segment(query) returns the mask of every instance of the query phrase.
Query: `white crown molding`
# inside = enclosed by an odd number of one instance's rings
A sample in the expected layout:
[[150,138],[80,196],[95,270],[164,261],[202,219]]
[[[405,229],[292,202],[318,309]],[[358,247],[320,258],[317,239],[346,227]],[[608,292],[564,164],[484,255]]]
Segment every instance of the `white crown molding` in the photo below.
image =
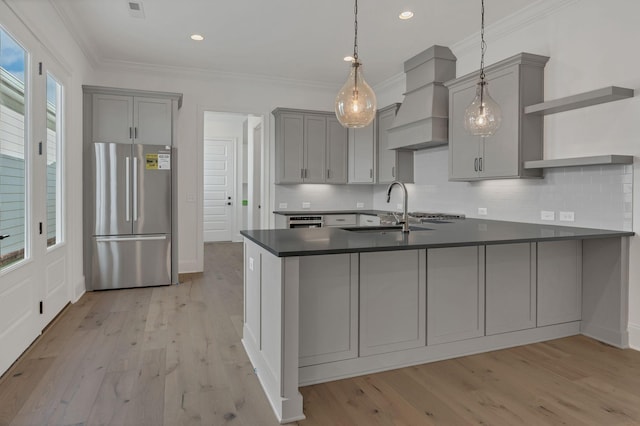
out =
[[262,83],[277,84],[287,86],[316,88],[317,89],[328,89],[338,91],[340,86],[332,83],[303,80],[298,80],[281,77],[257,74],[237,73],[193,67],[189,67],[142,63],[105,59],[99,61],[99,69],[104,70],[127,72],[145,73],[165,76],[182,77],[188,77],[202,79],[209,79],[213,78],[225,80]]
[[385,91],[390,88],[393,88],[401,84],[405,81],[405,73],[401,72],[386,79],[381,82],[374,85],[373,87],[374,91],[379,92]]
[[[506,37],[514,32],[557,12],[562,9],[581,0],[539,0],[524,8],[490,25],[487,25],[485,29],[485,38],[495,39],[501,39]],[[457,55],[462,55],[479,49],[480,32],[479,31],[450,46],[451,50]]]
[[47,0],[60,19],[82,53],[92,67],[95,68],[99,66],[98,58],[94,55],[92,49],[85,43],[86,38],[77,33],[76,27],[72,23],[72,21],[64,10],[52,0]]

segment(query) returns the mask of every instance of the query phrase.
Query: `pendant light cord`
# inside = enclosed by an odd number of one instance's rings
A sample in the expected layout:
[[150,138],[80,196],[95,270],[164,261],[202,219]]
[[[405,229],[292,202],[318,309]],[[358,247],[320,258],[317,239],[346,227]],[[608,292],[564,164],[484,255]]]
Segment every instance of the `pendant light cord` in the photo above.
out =
[[358,46],[357,42],[358,28],[358,22],[357,18],[358,10],[358,2],[359,1],[355,0],[354,13],[355,18],[354,21],[354,53],[353,58],[354,56],[354,61],[357,62],[358,60]]
[[484,57],[486,49],[486,43],[484,39],[484,0],[481,0],[481,53],[480,76],[482,82],[484,82],[485,77],[484,68]]
[[486,43],[484,39],[484,0],[481,0],[481,53],[480,76],[480,113],[482,114],[484,107],[484,98],[483,100],[485,82],[484,61],[484,57],[486,49]]

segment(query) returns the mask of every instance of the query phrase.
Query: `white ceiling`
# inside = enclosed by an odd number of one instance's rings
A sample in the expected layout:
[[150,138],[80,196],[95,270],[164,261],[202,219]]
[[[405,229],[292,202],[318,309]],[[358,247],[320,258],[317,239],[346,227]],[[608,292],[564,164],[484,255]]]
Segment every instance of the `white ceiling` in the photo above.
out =
[[[246,74],[341,85],[348,72],[348,65],[341,59],[353,51],[353,0],[142,0],[145,19],[130,17],[127,0],[51,0],[87,55],[94,64],[140,64],[149,66],[185,68],[227,73]],[[365,75],[370,84],[377,84],[402,72],[403,61],[434,44],[449,46],[479,32],[480,22],[480,0],[360,0],[358,13],[359,27],[359,55],[364,65]],[[532,0],[485,0],[486,26],[491,24],[531,4]],[[414,18],[407,21],[398,20],[398,13],[407,8],[415,12]],[[204,42],[190,41],[189,36],[194,33],[205,35]]]

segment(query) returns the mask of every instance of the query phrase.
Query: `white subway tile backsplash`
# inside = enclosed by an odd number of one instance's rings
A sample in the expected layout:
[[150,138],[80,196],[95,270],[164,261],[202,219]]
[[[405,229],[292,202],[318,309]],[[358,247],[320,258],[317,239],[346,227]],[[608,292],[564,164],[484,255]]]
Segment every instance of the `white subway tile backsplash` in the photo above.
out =
[[[449,182],[446,167],[448,163],[448,150],[444,148],[415,152],[415,184],[410,185],[409,209],[416,211],[443,211],[463,213],[470,217],[477,217],[477,206],[487,207],[488,213],[486,218],[541,223],[540,210],[575,212],[575,221],[569,225],[622,230],[632,230],[632,218],[633,168],[629,165],[587,166],[545,169],[543,179],[523,179],[470,182]],[[378,185],[373,192],[373,207],[379,209],[384,207],[386,186]],[[554,222],[546,221],[543,223],[570,224],[566,222],[559,223],[558,214]]]

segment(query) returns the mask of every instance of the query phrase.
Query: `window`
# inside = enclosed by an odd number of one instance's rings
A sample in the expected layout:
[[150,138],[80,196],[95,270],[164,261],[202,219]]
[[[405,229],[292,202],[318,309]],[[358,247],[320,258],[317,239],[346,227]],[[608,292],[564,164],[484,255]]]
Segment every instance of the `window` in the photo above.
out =
[[26,89],[27,52],[8,34],[0,28],[0,236],[0,270],[28,257],[26,242],[27,206],[27,182],[26,175],[27,161],[26,104]]
[[61,103],[62,86],[51,74],[47,73],[47,82],[46,86],[47,96],[46,120],[47,124],[46,171],[46,187],[47,231],[47,248],[62,242],[61,185],[61,172],[62,168],[60,163],[62,147],[62,112]]

